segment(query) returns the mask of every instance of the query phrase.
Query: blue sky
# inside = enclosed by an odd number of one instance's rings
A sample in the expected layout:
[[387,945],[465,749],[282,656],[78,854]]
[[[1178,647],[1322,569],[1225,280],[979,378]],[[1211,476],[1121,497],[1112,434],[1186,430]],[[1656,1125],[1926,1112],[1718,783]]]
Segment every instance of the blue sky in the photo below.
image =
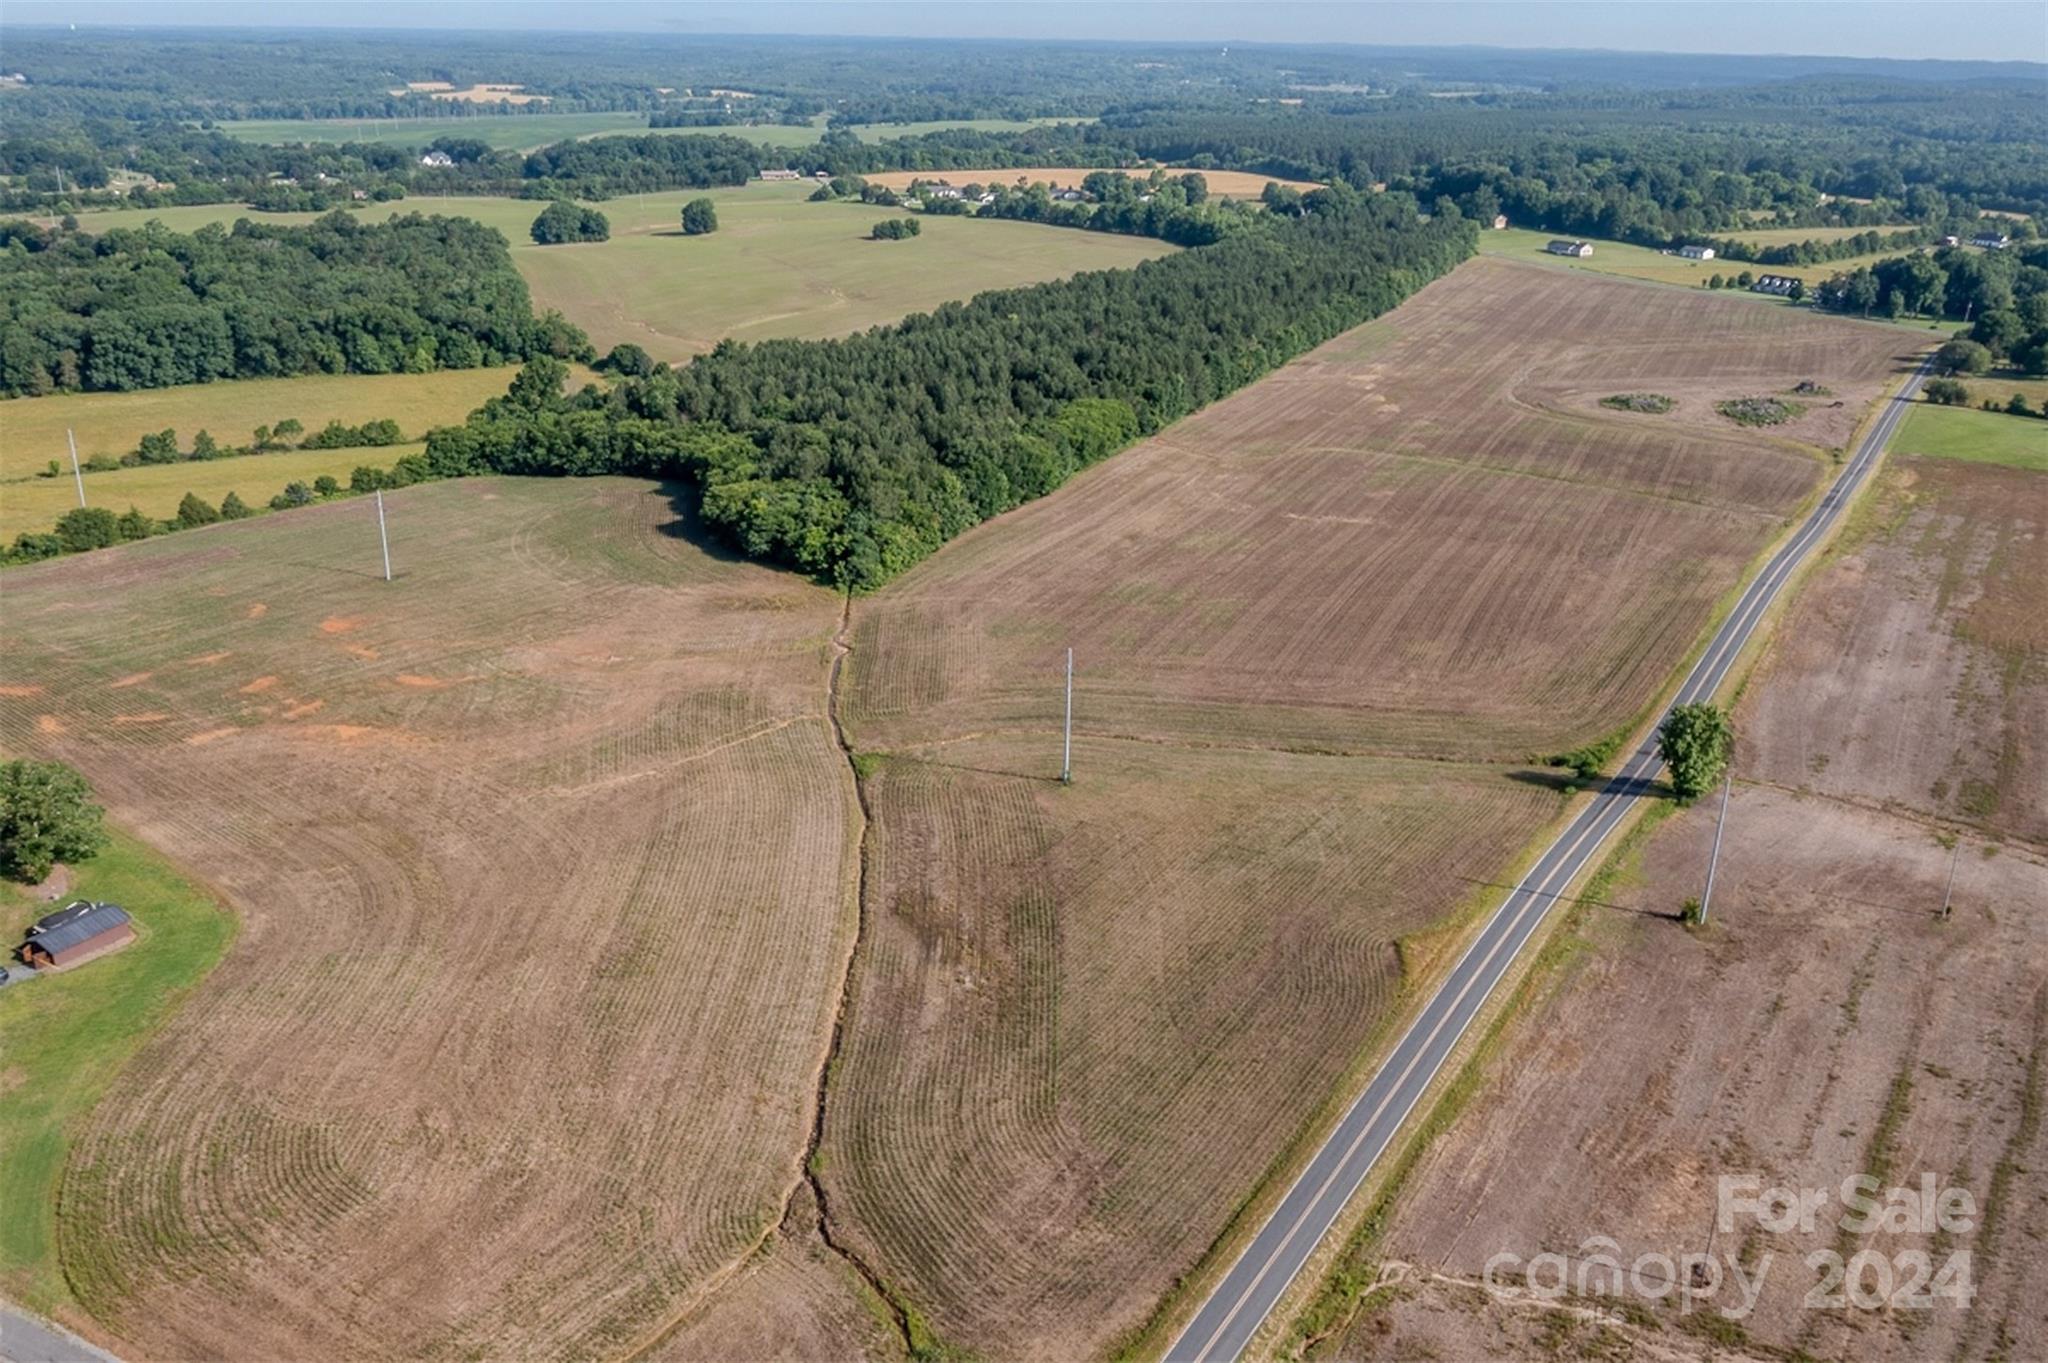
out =
[[1449,0],[1301,3],[1291,0],[1177,0],[1071,3],[1066,0],[809,0],[805,3],[648,0],[608,0],[572,5],[546,0],[323,0],[8,0],[6,18],[16,22],[357,26],[361,27],[835,34],[875,36],[1143,39],[1559,47],[1672,52],[1781,53],[1904,58],[2048,60],[2048,6],[2037,0],[1790,0],[1784,3],[1704,3],[1670,0],[1459,3]]

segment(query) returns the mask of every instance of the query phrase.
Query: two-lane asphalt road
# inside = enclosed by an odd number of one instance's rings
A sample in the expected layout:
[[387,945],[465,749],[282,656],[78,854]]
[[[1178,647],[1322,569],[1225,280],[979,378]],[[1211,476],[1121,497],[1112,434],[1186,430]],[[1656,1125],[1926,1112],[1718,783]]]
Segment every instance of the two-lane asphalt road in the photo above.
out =
[[[1253,1240],[1166,1354],[1169,1363],[1225,1363],[1241,1353],[1449,1058],[1473,1019],[1557,899],[1595,862],[1598,851],[1639,800],[1651,796],[1662,767],[1654,731],[1504,900]],[[1810,516],[1750,584],[1680,688],[1674,705],[1713,698],[1752,633],[1790,576],[1834,523],[1874,466],[1928,370],[1922,363],[1886,408]]]

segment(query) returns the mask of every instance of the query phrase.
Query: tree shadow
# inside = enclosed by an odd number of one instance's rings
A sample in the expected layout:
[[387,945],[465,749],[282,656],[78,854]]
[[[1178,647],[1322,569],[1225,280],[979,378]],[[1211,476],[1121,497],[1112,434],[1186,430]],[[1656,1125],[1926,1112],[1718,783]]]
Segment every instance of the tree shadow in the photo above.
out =
[[728,563],[749,562],[746,556],[721,533],[708,525],[701,515],[702,490],[693,482],[685,479],[661,479],[651,495],[666,497],[674,518],[656,526],[657,532],[665,537],[685,542],[715,561]]

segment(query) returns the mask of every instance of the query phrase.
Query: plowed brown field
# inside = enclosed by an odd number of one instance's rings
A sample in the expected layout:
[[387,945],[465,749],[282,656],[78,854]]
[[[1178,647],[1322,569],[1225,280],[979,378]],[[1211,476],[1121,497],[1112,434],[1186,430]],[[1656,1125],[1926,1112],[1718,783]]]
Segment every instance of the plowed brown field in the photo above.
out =
[[[849,715],[863,743],[887,747],[942,734],[1057,722],[1062,649],[1075,648],[1090,729],[1196,741],[1252,741],[1515,761],[1557,742],[1605,733],[1632,717],[1699,636],[1716,602],[1820,480],[1826,465],[1811,446],[1838,447],[1902,356],[1898,332],[1479,259],[1401,307],[1078,478],[1066,489],[967,534],[859,611]],[[1735,426],[1711,411],[1713,396],[1786,389],[1805,377],[1825,383],[1844,401],[1767,435]],[[1599,408],[1599,396],[1642,389],[1682,396],[1673,414],[1654,418]]]
[[786,575],[705,553],[667,495],[647,483],[483,480],[427,486],[389,498],[399,581],[377,580],[375,522],[363,500],[189,534],[8,575],[0,746],[66,757],[89,773],[114,814],[227,893],[246,929],[200,995],[133,1063],[78,1137],[65,1185],[60,1237],[67,1277],[83,1304],[144,1354],[167,1357],[565,1357],[610,1355],[663,1324],[771,1230],[798,1175],[843,964],[854,934],[852,784],[822,713],[836,598]]
[[[2040,475],[1987,465],[1895,456],[1835,554],[1799,592],[1736,711],[1736,779],[1707,930],[1687,933],[1671,917],[1700,887],[1715,838],[1716,802],[1707,801],[1659,826],[1598,905],[1581,909],[1560,959],[1570,963],[1511,1024],[1470,1108],[1418,1166],[1380,1244],[1359,1251],[1393,1259],[1401,1286],[1349,1320],[1338,1318],[1312,1357],[1357,1360],[1463,1357],[1965,1359],[2048,1356],[2048,1268],[2036,1230],[2048,1197],[2048,983],[2048,852],[2040,734],[2048,626],[2040,608],[2048,509]],[[1678,1299],[1630,1284],[1623,1301],[1492,1298],[1475,1287],[1491,1257],[1565,1253],[1576,1275],[1601,1252],[1629,1267],[1640,1255],[1739,1254],[1756,1287],[1754,1308],[1734,1321],[1715,1314],[1741,1297],[1725,1267],[1720,1295],[1683,1315]],[[1968,1225],[1842,1233],[1841,1181],[1861,1173],[1888,1187],[1960,1187],[1972,1200]],[[1717,1236],[1719,1178],[1742,1176],[1826,1195],[1811,1225],[1766,1232],[1747,1217]],[[1938,1270],[1961,1254],[1974,1300],[1878,1303],[1893,1290],[1914,1291],[1914,1253]],[[1827,1288],[1812,1253],[1876,1257],[1859,1275],[1863,1306],[1821,1308],[1806,1295]]]
[[[1896,332],[1478,260],[1396,310],[1078,478],[1062,491],[969,533],[873,599],[856,602],[845,708],[854,746],[871,751],[865,935],[820,1150],[838,1234],[925,1311],[942,1339],[990,1358],[1085,1357],[1128,1337],[1207,1248],[1370,1048],[1423,944],[1559,810],[1558,797],[1511,765],[1616,727],[1642,711],[1702,633],[1717,602],[1808,496],[1902,356]],[[1785,434],[1745,431],[1712,413],[1714,398],[1790,388],[1808,378],[1843,395]],[[1076,785],[1058,785],[1063,648],[1078,660]],[[1600,396],[1643,389],[1680,397],[1675,413],[1653,419],[1599,408]]]

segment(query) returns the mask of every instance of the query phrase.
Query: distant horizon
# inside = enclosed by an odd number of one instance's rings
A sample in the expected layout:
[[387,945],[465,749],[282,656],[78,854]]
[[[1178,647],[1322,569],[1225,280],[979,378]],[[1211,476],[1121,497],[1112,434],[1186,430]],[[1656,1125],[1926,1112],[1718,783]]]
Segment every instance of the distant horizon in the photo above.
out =
[[[1643,0],[1630,4],[1564,0],[1554,3],[1321,4],[1232,0],[1168,5],[1132,0],[1118,2],[960,5],[901,0],[766,0],[762,3],[665,4],[655,0],[618,0],[565,26],[560,5],[532,0],[446,0],[428,10],[394,0],[340,0],[310,24],[274,4],[223,0],[15,0],[0,28],[225,29],[317,32],[559,34],[870,41],[983,41],[988,42],[1459,50],[1563,54],[1875,61],[1903,63],[1969,62],[2022,67],[2048,66],[2048,28],[2033,0],[1954,0],[1935,9],[1915,0],[1833,0],[1825,3],[1701,3],[1697,0]],[[1743,42],[1738,33],[1769,34],[1768,42]]]

